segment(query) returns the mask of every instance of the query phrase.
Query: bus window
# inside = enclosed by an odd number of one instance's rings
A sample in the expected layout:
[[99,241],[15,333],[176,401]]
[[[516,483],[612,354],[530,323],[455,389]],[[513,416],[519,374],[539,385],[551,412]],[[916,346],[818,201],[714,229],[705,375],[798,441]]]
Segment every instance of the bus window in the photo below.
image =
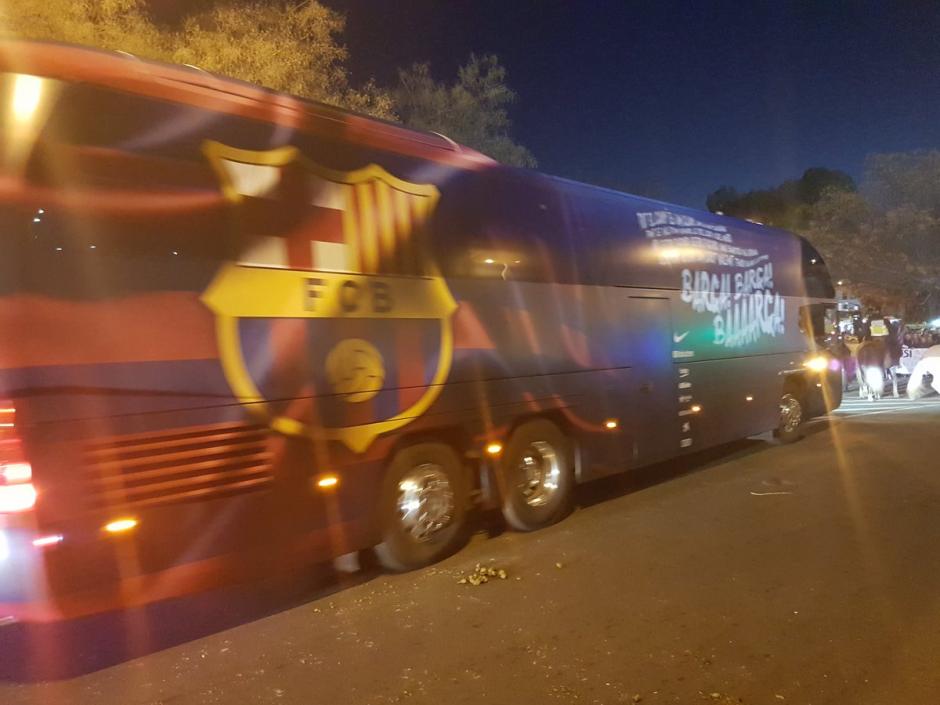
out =
[[432,247],[445,276],[455,277],[535,282],[565,282],[571,280],[571,265],[566,266],[558,255],[554,240],[558,239],[559,206],[552,191],[533,187],[508,175],[499,174],[473,178],[473,183],[462,182],[461,191],[465,198],[452,207],[445,196],[434,226],[436,237],[432,238]]
[[810,298],[823,298],[830,299],[835,298],[835,292],[832,281],[824,260],[817,250],[805,240],[801,240],[802,246],[802,272],[807,294]]

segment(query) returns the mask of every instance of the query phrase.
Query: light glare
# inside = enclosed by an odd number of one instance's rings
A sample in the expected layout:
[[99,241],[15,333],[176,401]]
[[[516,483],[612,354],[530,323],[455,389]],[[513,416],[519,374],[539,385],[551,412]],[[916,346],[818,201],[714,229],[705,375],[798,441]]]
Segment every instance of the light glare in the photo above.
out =
[[318,488],[323,489],[329,489],[333,488],[337,486],[339,481],[338,477],[335,475],[324,475],[319,478],[316,483]]
[[35,547],[44,547],[57,544],[63,541],[64,539],[63,535],[59,534],[54,534],[33,539],[32,544]]
[[25,484],[7,485],[0,486],[0,514],[5,513],[13,513],[27,511],[33,508],[36,502],[37,496],[37,492],[34,486],[30,483]]
[[125,532],[135,528],[138,524],[137,520],[133,518],[122,518],[110,522],[103,527],[105,531],[112,534]]
[[10,463],[0,467],[0,478],[7,483],[12,484],[27,482],[32,479],[32,471],[30,463],[22,462]]
[[26,122],[30,120],[37,111],[42,96],[42,79],[36,76],[21,74],[16,77],[14,84],[12,106],[14,116],[18,121]]
[[803,364],[806,368],[814,372],[820,372],[826,370],[829,365],[829,361],[825,356],[819,355],[808,359]]

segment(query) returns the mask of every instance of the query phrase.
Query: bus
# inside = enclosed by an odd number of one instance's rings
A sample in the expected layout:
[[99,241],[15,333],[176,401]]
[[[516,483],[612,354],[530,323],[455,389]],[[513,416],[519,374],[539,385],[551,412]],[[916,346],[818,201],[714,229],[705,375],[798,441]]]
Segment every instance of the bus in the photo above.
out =
[[839,365],[820,345],[836,305],[825,262],[808,242],[789,232],[506,166],[440,135],[422,133],[189,68],[146,62],[131,56],[51,43],[7,41],[0,49],[0,223],[0,619],[43,623],[137,606],[371,548],[389,570],[425,567],[458,548],[474,507],[500,508],[511,528],[527,532],[557,522],[570,510],[574,485],[772,430],[783,442],[798,438],[805,421],[838,405],[841,392]]

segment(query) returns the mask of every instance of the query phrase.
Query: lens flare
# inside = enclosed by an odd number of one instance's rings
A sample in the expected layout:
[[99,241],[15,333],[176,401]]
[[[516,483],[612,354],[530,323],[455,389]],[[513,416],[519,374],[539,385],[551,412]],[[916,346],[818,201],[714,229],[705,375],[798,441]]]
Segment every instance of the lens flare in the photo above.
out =
[[114,534],[126,532],[133,529],[138,525],[138,521],[136,519],[128,517],[114,520],[105,525],[104,529],[106,532]]

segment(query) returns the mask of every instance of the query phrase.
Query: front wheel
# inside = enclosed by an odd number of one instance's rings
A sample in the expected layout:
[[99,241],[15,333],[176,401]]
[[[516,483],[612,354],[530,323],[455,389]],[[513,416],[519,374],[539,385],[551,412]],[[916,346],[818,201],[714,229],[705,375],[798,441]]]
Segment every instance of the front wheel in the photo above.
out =
[[800,439],[802,435],[804,416],[804,407],[798,394],[791,390],[784,393],[780,401],[780,417],[779,424],[774,433],[775,437],[782,443],[791,443]]
[[555,424],[543,419],[523,423],[512,434],[500,461],[500,472],[502,499],[502,512],[508,524],[519,531],[531,531],[551,524],[563,517],[570,507],[574,484],[574,476],[571,459],[571,446],[566,436]]
[[468,500],[467,477],[459,457],[451,447],[442,443],[419,443],[405,448],[396,453],[389,465],[380,502],[380,522],[382,540],[375,548],[376,556],[385,568],[396,571],[405,571],[425,566],[442,558],[454,549],[462,535]]

